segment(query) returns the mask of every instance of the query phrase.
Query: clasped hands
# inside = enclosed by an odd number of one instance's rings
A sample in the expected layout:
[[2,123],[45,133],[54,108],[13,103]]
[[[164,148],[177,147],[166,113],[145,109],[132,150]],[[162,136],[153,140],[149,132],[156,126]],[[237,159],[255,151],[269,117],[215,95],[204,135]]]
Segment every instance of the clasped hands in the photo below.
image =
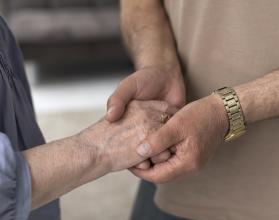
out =
[[[159,183],[170,181],[184,174],[198,170],[211,158],[220,143],[222,142],[228,128],[227,116],[221,99],[215,95],[211,95],[193,102],[185,105],[185,90],[182,77],[178,74],[163,74],[160,70],[152,68],[147,68],[137,72],[122,81],[116,91],[113,93],[108,102],[108,111],[105,119],[102,120],[93,127],[96,140],[96,146],[95,155],[98,155],[98,163],[106,163],[108,172],[116,171],[128,168],[137,176],[150,182]],[[83,142],[92,141],[92,133],[87,130],[81,133]],[[162,114],[167,114],[172,116],[166,123],[162,123]],[[145,101],[147,100],[164,100],[162,101]]]
[[[226,114],[219,97],[212,95],[189,104],[179,110],[170,106],[167,102],[149,101],[132,101],[128,107],[128,114],[132,114],[130,107],[135,115],[140,110],[139,106],[144,106],[144,117],[142,121],[136,121],[132,126],[138,126],[138,130],[131,133],[125,141],[127,148],[123,147],[123,152],[116,158],[112,164],[113,167],[117,164],[117,169],[122,168],[119,164],[123,164],[123,162],[131,160],[129,165],[136,165],[129,169],[135,175],[150,182],[159,183],[170,181],[178,177],[193,171],[197,171],[208,161],[224,138],[227,124],[226,119]],[[160,120],[160,117],[164,112],[172,116],[164,125]],[[136,160],[132,160],[133,157],[126,152],[128,148],[131,154],[135,156]],[[133,137],[132,143],[130,139],[134,133],[138,138]],[[132,117],[132,115],[124,115],[124,117]],[[110,125],[116,124],[120,122],[114,122]],[[156,106],[156,110],[152,109]],[[125,154],[127,158],[123,157]]]

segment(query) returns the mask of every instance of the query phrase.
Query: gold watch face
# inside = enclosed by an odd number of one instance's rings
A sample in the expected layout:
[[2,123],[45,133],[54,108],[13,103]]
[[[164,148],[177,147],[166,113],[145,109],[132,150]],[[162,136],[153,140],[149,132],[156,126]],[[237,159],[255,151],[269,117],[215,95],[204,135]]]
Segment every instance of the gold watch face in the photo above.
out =
[[243,135],[246,131],[245,130],[241,130],[241,131],[233,133],[229,133],[225,138],[225,141],[228,142],[232,141]]

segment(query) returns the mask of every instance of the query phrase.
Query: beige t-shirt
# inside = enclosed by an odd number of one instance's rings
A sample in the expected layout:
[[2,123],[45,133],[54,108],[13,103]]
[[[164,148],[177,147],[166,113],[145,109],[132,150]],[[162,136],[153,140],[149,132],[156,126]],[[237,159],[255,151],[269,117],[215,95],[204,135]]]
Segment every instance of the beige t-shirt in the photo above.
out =
[[[185,72],[189,101],[208,95],[215,89],[225,86],[234,86],[260,77],[279,67],[279,0],[165,0],[165,5],[174,33],[179,53]],[[162,209],[175,215],[196,220],[279,220],[279,118],[248,125],[248,133],[233,143],[223,144],[214,157],[203,170],[196,174],[186,176],[180,180],[165,184],[159,185],[155,198],[157,205]]]

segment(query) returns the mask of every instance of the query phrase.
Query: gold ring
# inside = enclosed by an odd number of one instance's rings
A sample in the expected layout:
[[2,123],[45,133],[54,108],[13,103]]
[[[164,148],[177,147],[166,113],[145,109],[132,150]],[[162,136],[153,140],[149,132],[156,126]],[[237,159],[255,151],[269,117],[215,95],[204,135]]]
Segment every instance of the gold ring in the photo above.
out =
[[170,115],[166,113],[162,113],[160,117],[161,124],[162,122],[163,124],[167,122],[170,118]]

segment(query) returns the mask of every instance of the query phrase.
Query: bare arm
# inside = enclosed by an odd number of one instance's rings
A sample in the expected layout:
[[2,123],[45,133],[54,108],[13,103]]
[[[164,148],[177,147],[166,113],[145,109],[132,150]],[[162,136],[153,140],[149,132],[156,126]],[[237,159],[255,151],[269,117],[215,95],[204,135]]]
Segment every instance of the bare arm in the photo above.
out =
[[137,69],[152,66],[163,66],[168,65],[175,66],[179,66],[176,50],[171,28],[161,1],[159,0],[121,0],[121,23],[123,35],[128,48],[134,60]]
[[[186,99],[185,86],[181,71],[180,65],[176,51],[176,47],[172,31],[161,0],[121,0],[121,24],[123,36],[129,51],[133,59],[136,68],[135,72],[123,80],[108,100],[107,107],[108,109],[106,119],[111,122],[119,120],[122,116],[128,103],[132,100],[160,100],[168,102],[171,105],[180,108],[185,105]],[[155,162],[164,160],[170,156],[170,152],[166,151],[154,158]],[[149,160],[138,166],[144,168],[150,166]]]
[[29,165],[32,181],[32,209],[36,208],[53,200],[79,186],[89,182],[110,172],[125,169],[135,165],[143,161],[143,158],[136,153],[136,147],[140,142],[151,130],[157,129],[161,126],[160,115],[170,109],[167,103],[154,101],[144,102],[135,101],[131,102],[123,118],[116,123],[110,123],[105,120],[102,120],[94,125],[86,129],[77,135],[33,148],[24,152],[25,157]]
[[242,108],[244,112],[246,122],[249,123],[260,121],[266,119],[275,117],[279,117],[279,70],[277,70],[260,78],[256,80],[236,87],[235,89],[239,97]]
[[[145,171],[134,169],[134,173],[141,178],[154,182],[164,182],[172,180],[181,175],[200,169],[215,152],[219,144],[223,142],[224,137],[228,130],[229,124],[227,114],[225,110],[223,102],[218,95],[211,95],[193,102],[187,105],[182,109],[172,118],[158,131],[150,135],[144,143],[144,147],[138,149],[139,154],[146,157],[151,157],[159,153],[172,146],[176,146],[176,153],[166,162],[154,165],[151,169]],[[234,87],[239,98],[247,124],[260,121],[279,117],[279,71],[277,70],[253,81]]]
[[[55,199],[72,190],[77,187],[95,179],[105,174],[109,170],[104,161],[98,161],[98,155],[94,152],[97,148],[92,144],[91,149],[87,146],[82,146],[80,141],[76,136],[56,141],[28,150],[24,152],[25,157],[29,164],[32,180],[32,208],[34,209]],[[92,135],[92,139],[97,138]]]
[[125,111],[126,105],[132,100],[160,100],[165,101],[174,106],[181,107],[185,104],[185,87],[178,58],[176,52],[175,44],[171,29],[161,1],[159,0],[121,0],[121,25],[124,39],[136,66],[136,71],[128,77],[121,81],[118,87],[108,100],[108,110],[106,119],[111,122],[119,120]]

